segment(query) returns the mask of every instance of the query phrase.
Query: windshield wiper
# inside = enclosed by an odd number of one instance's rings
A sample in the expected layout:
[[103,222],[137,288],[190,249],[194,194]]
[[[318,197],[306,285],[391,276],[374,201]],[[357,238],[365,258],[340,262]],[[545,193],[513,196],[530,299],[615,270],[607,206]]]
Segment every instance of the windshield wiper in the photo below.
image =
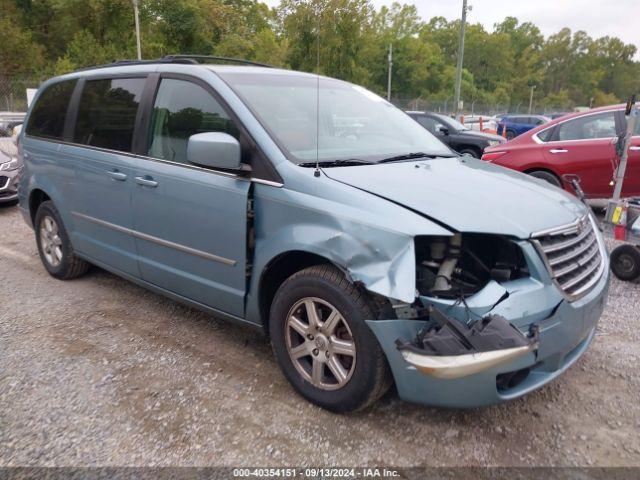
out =
[[432,159],[437,158],[452,158],[454,155],[448,155],[430,154],[423,152],[414,152],[406,154],[393,156],[379,160],[377,163],[385,163],[423,158],[428,158]]
[[323,167],[337,167],[350,166],[369,165],[373,163],[360,159],[354,158],[352,159],[326,160],[318,162],[307,162],[298,164],[299,166],[306,167],[316,167],[316,165]]

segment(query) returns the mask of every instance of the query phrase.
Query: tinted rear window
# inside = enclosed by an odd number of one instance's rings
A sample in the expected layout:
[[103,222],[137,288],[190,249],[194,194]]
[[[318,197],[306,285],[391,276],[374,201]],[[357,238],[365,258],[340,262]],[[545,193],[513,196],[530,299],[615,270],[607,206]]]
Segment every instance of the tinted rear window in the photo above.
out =
[[74,135],[74,142],[76,143],[127,152],[131,151],[136,116],[145,81],[145,78],[135,78],[121,79],[114,79],[92,80],[86,82],[82,93]]
[[69,102],[75,86],[76,80],[56,83],[48,87],[38,98],[29,119],[26,134],[34,136],[61,140],[63,136],[66,117]]

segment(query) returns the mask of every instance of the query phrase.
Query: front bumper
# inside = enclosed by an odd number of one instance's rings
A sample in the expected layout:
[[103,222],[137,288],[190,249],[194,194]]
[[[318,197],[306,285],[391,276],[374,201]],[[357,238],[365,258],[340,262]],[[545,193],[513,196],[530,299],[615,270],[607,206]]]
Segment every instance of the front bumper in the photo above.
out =
[[[537,325],[539,330],[539,344],[537,349],[515,359],[462,378],[448,379],[427,375],[408,363],[395,343],[396,339],[412,340],[428,322],[420,320],[371,320],[367,322],[383,348],[392,371],[400,398],[407,401],[428,405],[451,407],[474,407],[495,404],[520,397],[546,384],[567,370],[586,350],[594,337],[597,324],[605,305],[609,284],[608,260],[605,256],[606,269],[595,286],[580,299],[572,302],[567,301],[552,283],[544,283],[534,277],[501,284],[492,284],[475,297],[470,297],[470,308],[481,315],[493,314],[502,315],[522,332],[527,332],[531,325]],[[518,383],[512,387],[499,386],[501,379],[512,372],[520,374]],[[435,307],[462,318],[465,313],[450,306],[434,304]],[[503,292],[507,292],[506,298],[497,303],[492,303]],[[433,304],[432,299],[421,298],[424,305]],[[540,270],[540,265],[532,265]]]
[[8,171],[0,171],[0,204],[8,202],[12,202],[18,199],[17,187],[18,183],[18,175],[19,169]]

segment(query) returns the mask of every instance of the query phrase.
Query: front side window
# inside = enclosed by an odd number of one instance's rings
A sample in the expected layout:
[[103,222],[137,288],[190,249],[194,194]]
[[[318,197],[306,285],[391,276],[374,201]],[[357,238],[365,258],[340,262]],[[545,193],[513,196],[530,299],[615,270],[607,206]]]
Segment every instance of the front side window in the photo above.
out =
[[551,127],[538,133],[537,136],[542,142],[547,142],[551,140],[554,129],[555,128]]
[[69,102],[77,81],[73,80],[56,83],[48,87],[38,98],[29,119],[25,134],[44,138],[62,140]]
[[430,132],[433,133],[431,134],[436,133],[437,129],[437,127],[442,126],[442,125],[432,118],[425,116],[418,116],[416,119],[420,124]]
[[591,139],[610,138],[616,136],[615,115],[613,111],[600,114],[584,116],[566,122],[559,125],[558,130],[558,140],[563,141]]
[[125,152],[131,152],[136,116],[145,81],[145,78],[117,78],[115,79],[87,80],[85,84],[80,101],[74,135],[74,142],[79,144],[88,145]]
[[177,79],[162,79],[155,100],[150,129],[150,142],[147,154],[151,157],[182,163],[187,163],[187,145],[190,135],[206,132],[224,132],[238,138],[239,132],[236,126],[220,104],[210,93],[200,86],[191,82]]
[[223,71],[218,73],[237,93],[279,145],[289,159],[298,164],[307,164],[314,161],[329,162],[339,160],[356,160],[375,162],[396,156],[419,152],[436,156],[452,156],[451,150],[405,113],[373,93],[356,85],[324,77],[320,78],[310,75]]

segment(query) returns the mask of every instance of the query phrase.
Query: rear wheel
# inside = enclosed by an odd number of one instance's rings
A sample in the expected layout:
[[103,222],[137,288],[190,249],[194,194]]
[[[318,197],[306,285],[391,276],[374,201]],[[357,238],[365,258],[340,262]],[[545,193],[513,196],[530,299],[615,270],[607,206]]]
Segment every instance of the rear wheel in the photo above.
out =
[[541,179],[559,188],[563,188],[562,187],[561,181],[553,174],[549,172],[541,170],[535,170],[528,173],[533,177]]
[[632,281],[640,277],[640,251],[638,248],[631,245],[620,245],[613,250],[610,256],[611,264],[611,268],[615,276],[620,279],[626,281]]
[[80,276],[88,270],[89,264],[76,256],[61,218],[57,210],[51,201],[45,201],[39,207],[36,213],[34,224],[37,246],[42,263],[49,274],[60,279],[72,279]]
[[516,137],[517,136],[515,132],[516,131],[511,130],[507,130],[505,136],[507,140],[510,140]]
[[330,265],[321,265],[305,269],[295,274],[283,283],[276,293],[270,312],[270,330],[272,346],[281,369],[288,380],[301,395],[321,407],[338,412],[358,410],[366,407],[382,396],[391,384],[390,374],[383,351],[364,320],[375,318],[366,301],[365,294],[350,283],[338,269]]

